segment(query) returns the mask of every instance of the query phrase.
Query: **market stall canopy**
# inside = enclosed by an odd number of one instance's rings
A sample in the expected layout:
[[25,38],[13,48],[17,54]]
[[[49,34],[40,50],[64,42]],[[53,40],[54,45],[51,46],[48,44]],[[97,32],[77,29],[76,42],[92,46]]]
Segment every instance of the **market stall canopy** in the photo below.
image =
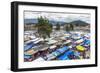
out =
[[24,35],[29,35],[30,33],[25,32]]
[[38,48],[40,45],[39,44],[35,44],[32,48]]
[[24,46],[25,45],[32,43],[32,40],[27,40],[29,41],[24,42]]
[[47,55],[47,60],[50,60],[55,58],[60,55],[60,52],[56,51],[52,52],[52,53]]
[[29,55],[24,55],[25,60],[26,59],[30,59],[32,57]]
[[75,47],[77,48],[76,49],[79,51],[84,52],[86,48],[80,45],[79,45]]
[[79,36],[72,36],[72,38],[76,40],[82,38]]
[[44,40],[42,39],[39,39],[33,43],[36,44]]
[[66,40],[66,37],[62,36],[64,37],[60,37],[61,40]]
[[46,43],[49,44],[54,44],[58,42],[55,40],[50,40]]
[[74,45],[69,45],[68,47],[69,49],[74,47],[72,46]]
[[62,55],[64,56],[62,56],[56,59],[61,60],[69,60],[68,56]]
[[44,51],[48,49],[48,45],[42,45],[39,50],[40,51]]
[[84,45],[89,45],[90,44],[90,40],[85,40],[84,43]]
[[25,45],[24,47],[24,51],[31,49],[33,47],[33,43],[32,43],[28,45]]
[[61,54],[60,52],[56,51],[55,51],[50,54],[57,56]]
[[36,37],[32,35],[28,37],[32,38],[30,39],[35,39]]
[[39,38],[35,38],[31,40],[25,42],[26,45],[31,42],[34,42],[39,40]]
[[64,55],[63,55],[57,58],[60,60],[67,60],[71,59],[67,56],[74,54],[73,51],[70,50],[66,52],[65,51]]
[[67,41],[62,44],[68,44],[72,42],[71,40],[65,40]]
[[50,60],[56,58],[56,56],[54,55],[50,54],[48,55],[47,56],[47,60]]
[[82,39],[77,40],[75,43],[78,44],[82,43],[84,40]]
[[80,57],[80,52],[76,51],[74,51],[74,55],[78,57]]
[[72,31],[69,33],[73,34],[77,34],[80,35],[84,33],[85,32],[79,31]]
[[32,49],[40,51],[43,51],[48,49],[48,45],[44,44],[46,45],[41,44],[43,45],[38,45],[38,44],[34,46],[33,45]]
[[68,47],[66,46],[63,47],[56,50],[59,51],[61,53],[63,53],[68,50]]
[[84,36],[88,38],[90,38],[90,34],[85,34]]
[[38,52],[38,50],[31,49],[23,53],[26,55],[30,55],[34,54]]
[[76,40],[81,38],[81,35],[77,33],[75,33],[71,35],[71,38]]
[[64,36],[66,37],[70,37],[71,34],[67,33],[65,33]]
[[53,45],[48,48],[53,49],[57,47],[56,45]]
[[38,38],[34,38],[34,39],[30,41],[34,42],[38,40],[40,39]]
[[46,38],[45,41],[48,41],[54,39],[52,38]]

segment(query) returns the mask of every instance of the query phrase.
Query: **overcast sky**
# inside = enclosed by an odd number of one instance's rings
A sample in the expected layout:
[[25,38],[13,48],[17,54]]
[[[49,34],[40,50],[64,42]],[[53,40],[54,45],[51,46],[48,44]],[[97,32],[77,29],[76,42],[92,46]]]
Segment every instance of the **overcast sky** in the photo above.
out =
[[60,21],[69,22],[77,20],[81,20],[86,22],[89,23],[90,23],[90,14],[83,14],[79,13],[81,14],[73,13],[60,13],[46,12],[34,12],[30,11],[32,12],[28,11],[25,11],[24,14],[24,18],[27,19],[34,19],[32,18],[36,19],[41,16],[48,18],[49,20],[53,20]]

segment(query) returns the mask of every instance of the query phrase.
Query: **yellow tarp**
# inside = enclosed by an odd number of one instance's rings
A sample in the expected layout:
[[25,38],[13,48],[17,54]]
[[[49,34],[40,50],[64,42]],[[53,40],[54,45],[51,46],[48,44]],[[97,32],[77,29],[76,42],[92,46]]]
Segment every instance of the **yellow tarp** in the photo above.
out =
[[84,47],[80,45],[79,45],[75,47],[77,48],[76,49],[79,51],[83,51],[81,52],[85,51],[85,47]]

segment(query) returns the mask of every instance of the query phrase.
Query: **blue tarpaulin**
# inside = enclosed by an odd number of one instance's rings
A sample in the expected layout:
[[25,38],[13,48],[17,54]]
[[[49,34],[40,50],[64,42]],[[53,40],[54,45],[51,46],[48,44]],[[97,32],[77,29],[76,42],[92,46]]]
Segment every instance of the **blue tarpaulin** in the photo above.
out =
[[80,56],[80,52],[74,52],[75,57],[76,56]]
[[26,44],[29,45],[33,44],[33,42],[29,42],[29,43]]
[[90,44],[90,40],[84,40],[83,45],[89,45]]
[[61,60],[71,60],[67,57],[69,56],[62,56],[57,59]]
[[70,50],[70,51],[65,52],[64,55],[63,55],[57,58],[60,60],[67,60],[71,59],[67,56],[73,54],[73,51]]
[[65,52],[65,51],[69,49],[67,48],[69,47],[65,46],[61,48],[60,48],[53,52],[51,54],[55,56],[58,56]]
[[86,44],[90,44],[90,40],[88,40],[84,43]]
[[60,55],[60,52],[56,51],[51,53],[56,56]]
[[29,45],[24,46],[24,51],[28,50],[32,48],[34,44],[32,43]]
[[63,47],[56,50],[59,51],[60,53],[64,53],[67,49],[68,51],[68,47],[66,46]]
[[30,59],[31,57],[31,55],[24,55],[25,60],[26,59]]

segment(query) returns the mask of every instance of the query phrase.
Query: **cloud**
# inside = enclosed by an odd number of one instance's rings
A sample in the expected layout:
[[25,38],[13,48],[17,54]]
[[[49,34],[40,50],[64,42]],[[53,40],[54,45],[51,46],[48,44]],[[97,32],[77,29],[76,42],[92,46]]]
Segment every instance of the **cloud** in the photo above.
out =
[[50,20],[62,21],[66,22],[70,22],[76,20],[80,20],[84,21],[88,23],[90,23],[90,15],[88,14],[78,14],[74,13],[76,14],[72,13],[74,14],[70,13],[55,13],[51,12],[53,13],[49,12],[30,12],[28,11],[24,12],[25,17],[24,15],[25,19],[30,19],[35,18],[35,19],[41,16],[48,18]]

